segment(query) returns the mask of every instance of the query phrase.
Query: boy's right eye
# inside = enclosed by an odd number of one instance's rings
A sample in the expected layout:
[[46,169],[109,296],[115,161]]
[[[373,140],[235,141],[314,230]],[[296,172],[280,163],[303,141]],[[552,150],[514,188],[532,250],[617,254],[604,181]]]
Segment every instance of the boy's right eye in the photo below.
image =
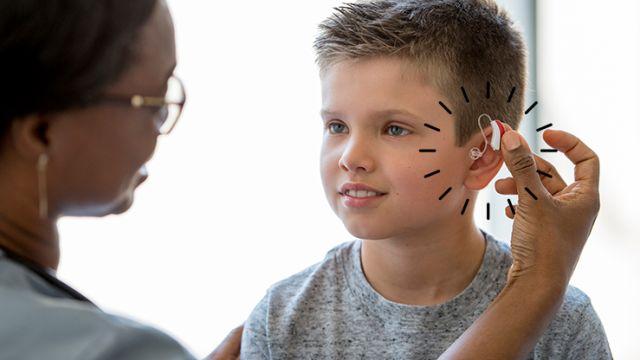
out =
[[343,133],[346,129],[346,127],[345,125],[340,123],[332,122],[327,125],[327,129],[328,128],[330,133],[333,134],[339,134]]

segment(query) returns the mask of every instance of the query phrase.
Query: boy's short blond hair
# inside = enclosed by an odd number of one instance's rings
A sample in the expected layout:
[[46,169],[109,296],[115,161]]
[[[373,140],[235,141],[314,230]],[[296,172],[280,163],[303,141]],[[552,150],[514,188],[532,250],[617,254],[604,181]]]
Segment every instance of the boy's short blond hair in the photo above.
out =
[[335,8],[335,12],[320,25],[320,32],[314,44],[321,72],[337,62],[388,56],[408,60],[429,84],[433,86],[445,96],[443,101],[451,111],[456,121],[456,140],[458,145],[464,145],[478,130],[477,117],[484,112],[517,128],[523,115],[526,80],[526,48],[521,35],[515,28],[507,13],[490,0],[371,0],[346,4]]

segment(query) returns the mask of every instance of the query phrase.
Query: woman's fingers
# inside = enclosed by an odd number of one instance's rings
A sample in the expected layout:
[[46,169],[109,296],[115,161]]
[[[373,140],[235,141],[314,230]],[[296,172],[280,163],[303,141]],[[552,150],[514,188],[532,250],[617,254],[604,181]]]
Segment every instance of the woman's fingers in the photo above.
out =
[[508,204],[510,205],[505,208],[505,213],[508,218],[513,219],[514,219],[515,215],[517,212],[517,205],[515,204]]
[[[537,172],[545,188],[548,190],[550,194],[554,195],[566,188],[567,184],[562,178],[555,167],[549,162],[534,154],[534,158],[536,162]],[[511,177],[503,179],[497,180],[495,184],[496,191],[501,194],[508,195],[515,195],[517,192],[515,180]]]
[[544,186],[545,186],[552,195],[554,195],[562,190],[567,187],[566,183],[560,175],[555,167],[550,163],[544,159],[537,155],[533,155],[536,161],[537,171],[540,176]]
[[509,129],[502,137],[501,142],[501,150],[502,156],[507,167],[516,181],[519,200],[522,204],[523,197],[529,201],[529,197],[534,200],[538,200],[541,197],[545,198],[549,196],[536,171],[536,162],[525,139],[517,132]]
[[509,178],[500,179],[495,182],[495,188],[498,193],[504,195],[513,195],[517,194],[517,187],[515,181],[512,177],[507,177]]
[[[592,188],[597,189],[599,180],[599,160],[597,156],[593,151],[574,135],[560,130],[547,130],[543,135],[545,141],[552,147],[561,151],[576,165],[575,170],[575,180],[589,183]],[[536,166],[536,170],[544,187],[548,190],[550,194],[555,195],[566,189],[567,185],[554,166],[537,155],[534,155]],[[517,194],[517,190],[515,180],[511,177],[496,181],[495,186],[497,192],[506,195],[513,195]]]
[[599,160],[595,152],[586,145],[576,136],[561,130],[548,130],[542,135],[546,143],[564,153],[575,165],[575,181],[580,182],[585,182],[589,184],[591,188],[598,189],[599,179]]

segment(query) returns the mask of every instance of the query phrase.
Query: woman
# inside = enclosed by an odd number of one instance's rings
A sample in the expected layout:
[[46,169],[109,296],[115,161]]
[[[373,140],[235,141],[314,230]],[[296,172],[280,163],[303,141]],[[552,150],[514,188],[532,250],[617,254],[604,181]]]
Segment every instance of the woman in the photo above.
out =
[[[0,6],[0,53],[3,84],[1,92],[0,127],[0,163],[3,169],[0,178],[0,244],[3,254],[0,261],[2,328],[0,332],[0,358],[106,359],[111,358],[192,358],[177,342],[159,331],[102,312],[87,299],[55,278],[60,256],[56,222],[62,216],[102,216],[124,212],[131,206],[135,190],[146,178],[144,165],[152,157],[158,135],[168,133],[177,120],[184,98],[180,81],[171,77],[176,63],[173,27],[166,3],[153,0],[119,1],[1,1]],[[174,97],[164,107],[165,93]]]
[[[54,277],[60,258],[57,221],[61,216],[102,216],[124,212],[131,206],[135,190],[146,178],[145,163],[152,157],[158,136],[168,134],[178,119],[186,98],[180,81],[172,75],[176,62],[173,26],[166,4],[160,0],[138,0],[125,2],[116,0],[0,0],[0,7],[0,184],[0,359],[190,359],[194,358],[177,341],[155,329],[103,312],[82,295]],[[588,184],[595,192],[574,202],[578,206],[590,206],[574,227],[552,222],[546,229],[561,229],[538,240],[532,236],[542,227],[527,225],[526,217],[517,218],[512,243],[549,253],[559,249],[557,239],[571,232],[574,241],[565,243],[557,256],[541,261],[535,257],[535,252],[516,255],[515,264],[535,264],[546,272],[525,271],[443,357],[452,359],[493,357],[516,358],[527,354],[557,308],[574,266],[597,212],[597,175],[597,160],[589,166],[596,181]],[[525,145],[513,153],[505,153],[505,160],[516,176],[502,190],[514,193],[524,184],[541,191],[566,184],[541,182],[534,171],[523,171],[521,158],[532,156]],[[229,359],[238,357],[240,332],[237,328],[210,358]],[[555,208],[525,202],[519,203],[535,210],[524,212],[539,217]],[[561,134],[555,141],[558,148],[566,149],[573,136]],[[549,276],[557,271],[563,277]],[[490,340],[490,347],[479,340]],[[532,161],[528,170],[536,168]]]

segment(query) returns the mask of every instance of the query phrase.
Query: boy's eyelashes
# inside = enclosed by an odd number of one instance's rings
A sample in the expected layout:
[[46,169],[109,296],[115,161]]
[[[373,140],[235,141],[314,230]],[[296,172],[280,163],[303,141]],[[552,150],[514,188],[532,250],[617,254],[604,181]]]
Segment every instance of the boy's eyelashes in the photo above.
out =
[[330,122],[326,124],[326,129],[328,129],[330,134],[337,134],[342,133],[347,130],[346,129],[346,125],[336,122]]
[[[400,125],[396,124],[388,124],[382,129],[384,134],[394,137],[401,137],[409,135],[413,132],[412,131]],[[329,131],[330,134],[343,134],[348,133],[348,127],[344,123],[337,121],[331,121],[326,124],[325,128]]]

